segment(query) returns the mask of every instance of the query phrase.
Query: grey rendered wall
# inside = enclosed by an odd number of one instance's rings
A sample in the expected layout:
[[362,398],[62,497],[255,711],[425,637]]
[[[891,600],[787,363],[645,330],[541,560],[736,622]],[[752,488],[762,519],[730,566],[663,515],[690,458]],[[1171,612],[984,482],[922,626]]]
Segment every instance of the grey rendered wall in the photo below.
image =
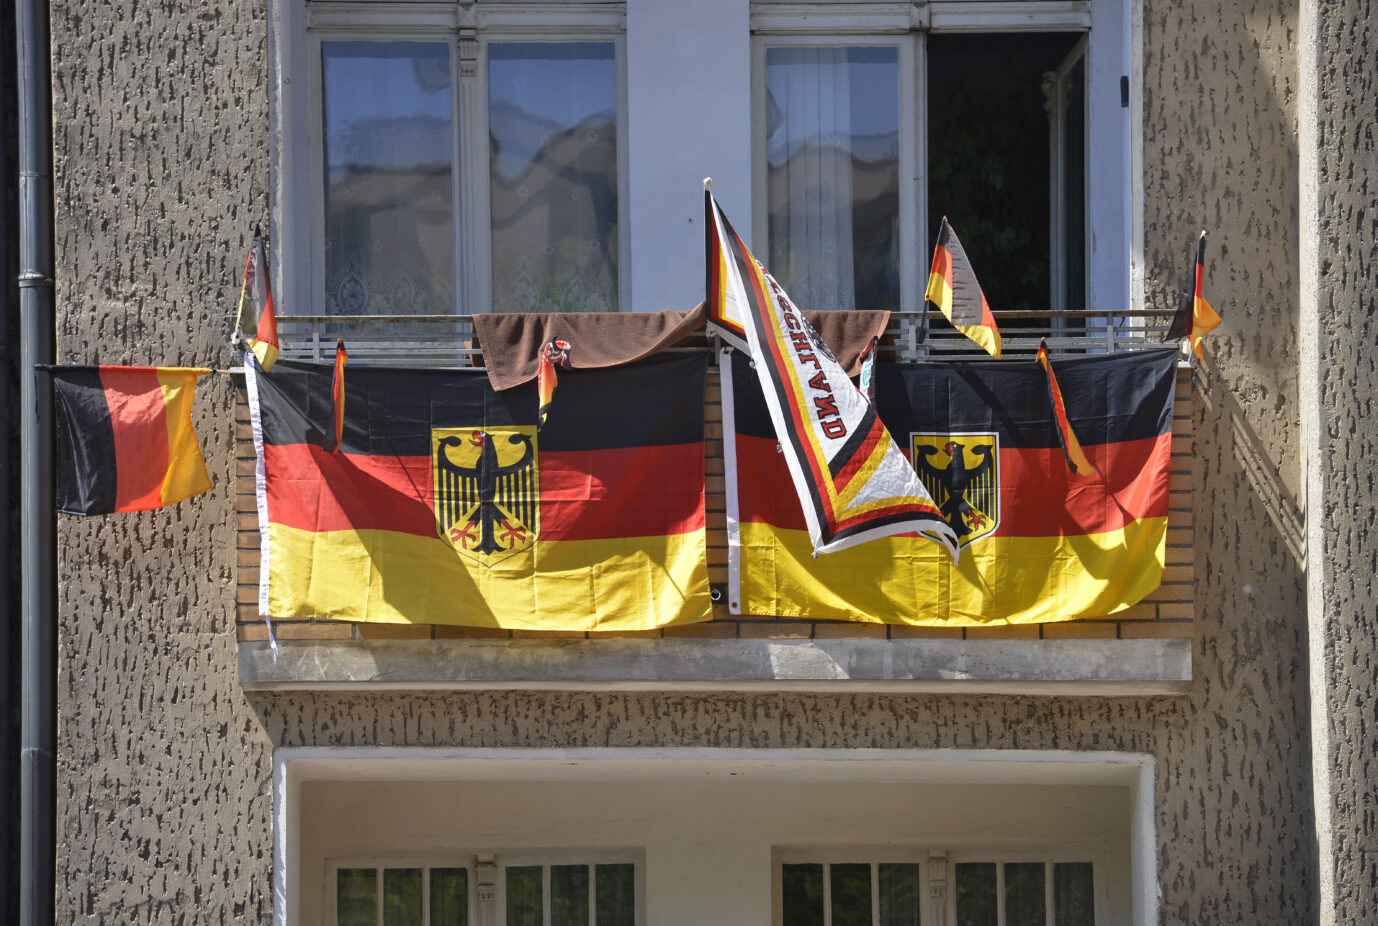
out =
[[[1196,679],[1186,697],[1153,699],[781,695],[507,694],[242,694],[235,683],[232,505],[224,491],[161,513],[61,522],[58,916],[60,922],[266,922],[271,864],[269,773],[272,745],[710,746],[943,747],[1123,750],[1155,754],[1163,921],[1291,923],[1310,919],[1315,901],[1298,456],[1296,5],[1152,1],[1143,9],[1147,291],[1155,302],[1182,280],[1191,232],[1203,224],[1213,232],[1209,296],[1227,319],[1198,375],[1195,467],[1198,585]],[[54,5],[59,350],[66,361],[226,363],[225,342],[248,225],[268,216],[267,41],[262,3],[208,5],[71,1]],[[205,384],[198,421],[217,482],[229,485],[231,392],[214,378]]]
[[[270,917],[269,767],[271,745],[236,684],[233,602],[235,527],[230,496],[232,389],[224,376],[203,379],[195,419],[218,489],[194,502],[152,513],[82,519],[59,515],[60,558],[57,923],[265,923]],[[251,223],[268,218],[266,29],[262,4],[59,0],[52,4],[58,336],[62,361],[226,366],[227,342]]]
[[1374,681],[1378,676],[1378,598],[1374,586],[1374,456],[1378,441],[1373,405],[1378,386],[1373,350],[1378,332],[1378,230],[1373,213],[1378,196],[1378,146],[1375,142],[1375,96],[1378,92],[1378,71],[1374,64],[1374,10],[1371,3],[1350,2],[1309,6],[1300,32],[1303,164],[1302,261],[1305,348],[1303,398],[1309,547],[1314,553],[1307,579],[1310,622],[1317,833],[1319,848],[1319,918],[1322,924],[1372,922],[1378,919],[1378,823],[1374,811],[1375,782],[1378,778],[1378,713]]

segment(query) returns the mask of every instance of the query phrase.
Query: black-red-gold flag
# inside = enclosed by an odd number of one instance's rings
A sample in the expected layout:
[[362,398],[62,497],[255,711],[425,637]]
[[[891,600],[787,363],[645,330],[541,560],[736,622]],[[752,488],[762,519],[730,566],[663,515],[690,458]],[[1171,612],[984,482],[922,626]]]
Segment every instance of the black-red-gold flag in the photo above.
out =
[[275,310],[270,271],[260,228],[256,226],[250,251],[246,261],[236,329],[265,372],[271,370],[279,356],[279,341],[276,327]]
[[804,516],[793,492],[753,370],[738,358],[723,383],[724,433],[735,449],[735,519],[729,514],[728,600],[740,613],[954,627],[1060,621],[1111,614],[1133,605],[1159,585],[1165,560],[1177,351],[1164,349],[1058,360],[1057,374],[1069,422],[1095,472],[1088,479],[1070,473],[1054,422],[1045,370],[1035,362],[877,364],[877,411],[891,433],[904,442],[911,461],[963,548],[959,563],[916,534],[884,538],[825,557],[812,558]]
[[965,251],[945,216],[941,224],[925,296],[926,300],[935,304],[953,326],[996,358],[1001,357],[1002,337]]
[[205,492],[212,484],[190,417],[198,377],[211,371],[199,368],[65,366],[51,371],[59,403],[58,510],[84,515],[153,509]]
[[1193,267],[1190,274],[1191,286],[1182,292],[1177,312],[1165,336],[1165,340],[1188,338],[1199,360],[1203,357],[1201,342],[1205,336],[1223,321],[1203,295],[1205,266],[1204,253],[1206,233],[1203,229],[1198,239]]
[[261,542],[260,611],[267,616],[575,631],[643,630],[710,617],[705,538],[703,409],[706,357],[678,354],[607,369],[565,371],[560,386],[560,410],[538,434],[536,383],[494,391],[485,372],[388,369],[354,365],[348,375],[342,443],[338,453],[329,449],[331,365],[281,361],[270,376],[251,367],[248,378],[256,450]]
[[1088,477],[1094,472],[1094,468],[1086,457],[1079,441],[1071,426],[1067,413],[1064,399],[1048,354],[1046,338],[1040,344],[1036,360],[1045,371],[1048,398],[1056,426],[1056,434],[1069,467],[1077,475],[1084,478]]
[[333,434],[333,452],[339,452],[343,442],[343,433],[345,417],[346,390],[345,385],[345,371],[348,364],[348,355],[343,340],[337,340],[337,349],[333,366],[331,395],[332,399]]

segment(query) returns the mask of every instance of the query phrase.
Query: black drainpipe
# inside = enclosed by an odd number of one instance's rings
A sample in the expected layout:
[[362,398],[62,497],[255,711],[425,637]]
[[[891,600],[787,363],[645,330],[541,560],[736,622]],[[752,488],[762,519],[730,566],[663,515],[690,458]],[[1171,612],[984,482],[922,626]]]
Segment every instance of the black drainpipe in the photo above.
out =
[[21,445],[20,513],[22,710],[20,772],[20,926],[51,926],[55,919],[56,545],[53,479],[53,394],[48,375],[37,370],[36,365],[55,362],[55,323],[53,286],[52,116],[49,11],[47,0],[18,0],[16,24],[18,70],[20,407]]
[[14,744],[11,722],[18,699],[12,667],[14,615],[11,608],[12,576],[16,571],[11,554],[11,530],[10,483],[13,473],[11,462],[14,447],[10,439],[10,379],[14,371],[14,353],[11,346],[12,294],[15,277],[11,256],[15,240],[13,221],[16,211],[11,195],[15,188],[10,151],[11,114],[15,112],[11,87],[17,71],[13,22],[0,22],[0,123],[0,873],[5,896],[0,899],[0,922],[9,922],[16,914],[17,874],[12,866],[15,811],[13,784]]

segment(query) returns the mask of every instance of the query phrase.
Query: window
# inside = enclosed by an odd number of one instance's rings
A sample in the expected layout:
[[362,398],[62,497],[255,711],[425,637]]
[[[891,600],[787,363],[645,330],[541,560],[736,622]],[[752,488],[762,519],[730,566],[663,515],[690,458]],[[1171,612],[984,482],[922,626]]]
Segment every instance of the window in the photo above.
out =
[[622,37],[616,4],[571,4],[557,12],[520,4],[497,4],[457,13],[453,4],[283,4],[280,15],[301,21],[300,39],[279,51],[283,66],[299,76],[284,82],[282,185],[285,199],[282,231],[291,251],[283,250],[288,292],[300,300],[285,313],[341,316],[470,314],[489,311],[615,311],[621,308],[626,248]]
[[[996,309],[1082,309],[1128,307],[1127,267],[1118,246],[1125,241],[1128,188],[1127,132],[1117,76],[1126,68],[1122,4],[1102,1],[986,5],[937,1],[903,14],[876,7],[783,5],[758,0],[753,7],[755,93],[753,107],[756,245],[768,266],[800,303],[821,308],[920,309],[931,249],[942,216],[949,216],[978,270],[984,291]],[[1115,85],[1115,95],[1089,92],[1093,76]]]
[[1021,853],[1004,856],[939,851],[889,849],[876,851],[776,850],[775,910],[777,926],[992,926],[1097,926],[1098,871],[1088,857],[1074,856],[1053,858]]
[[637,909],[637,864],[626,855],[600,853],[595,857],[583,855],[500,856],[480,855],[438,860],[404,859],[333,859],[328,866],[328,910],[333,910],[327,921],[338,926],[468,926],[487,922],[499,926],[637,926],[641,921]]

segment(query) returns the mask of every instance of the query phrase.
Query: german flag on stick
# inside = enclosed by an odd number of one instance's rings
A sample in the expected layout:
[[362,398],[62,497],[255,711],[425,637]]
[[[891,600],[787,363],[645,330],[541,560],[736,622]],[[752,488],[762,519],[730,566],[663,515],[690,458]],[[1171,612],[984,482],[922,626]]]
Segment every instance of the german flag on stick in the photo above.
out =
[[334,452],[339,452],[342,445],[345,414],[345,370],[348,363],[348,356],[343,340],[337,340],[337,347],[332,376],[332,399]]
[[1197,241],[1194,264],[1190,274],[1191,286],[1182,292],[1177,312],[1163,340],[1188,339],[1199,360],[1203,358],[1201,342],[1206,335],[1223,321],[1203,295],[1204,279],[1204,250],[1206,233],[1203,229]]
[[277,333],[270,272],[260,227],[255,227],[252,244],[246,262],[236,325],[236,331],[257,359],[265,372],[271,370],[279,354],[279,341]]
[[1048,354],[1046,339],[1042,339],[1038,350],[1037,361],[1046,373],[1046,382],[1049,401],[1056,426],[1056,435],[1061,446],[1068,465],[1073,473],[1082,477],[1088,477],[1094,472],[1094,468],[1087,458],[1069,422],[1064,400]]
[[63,366],[51,370],[59,404],[58,509],[67,513],[87,515],[160,508],[201,493],[213,486],[190,418],[197,379],[209,369],[99,366]]
[[925,299],[936,305],[951,324],[995,358],[1001,358],[1002,339],[990,308],[963,248],[945,216],[940,227]]
[[708,619],[711,613],[706,564],[703,407],[707,357],[680,354],[607,369],[564,371],[560,387],[561,409],[537,435],[537,390],[534,381],[498,393],[483,371],[404,370],[359,366],[349,371],[340,452],[329,451],[331,365],[281,361],[269,376],[250,366],[248,381],[256,448],[262,556],[259,608],[266,616],[574,631],[641,630]]

